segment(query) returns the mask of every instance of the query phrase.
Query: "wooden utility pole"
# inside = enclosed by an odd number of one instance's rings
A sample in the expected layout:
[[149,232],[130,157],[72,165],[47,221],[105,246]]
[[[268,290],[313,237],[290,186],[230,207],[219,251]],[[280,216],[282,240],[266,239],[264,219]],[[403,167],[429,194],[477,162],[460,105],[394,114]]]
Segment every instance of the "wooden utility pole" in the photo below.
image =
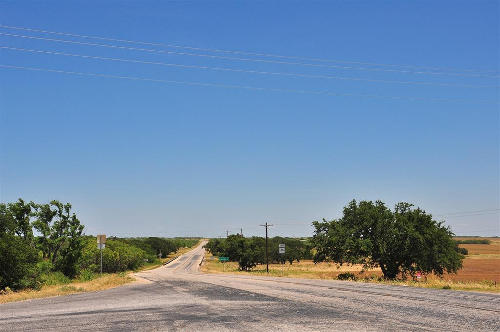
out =
[[266,266],[266,270],[268,274],[269,272],[268,255],[268,227],[273,226],[272,224],[268,224],[267,222],[263,225],[259,225],[265,227],[265,235],[266,233],[265,242],[265,250]]

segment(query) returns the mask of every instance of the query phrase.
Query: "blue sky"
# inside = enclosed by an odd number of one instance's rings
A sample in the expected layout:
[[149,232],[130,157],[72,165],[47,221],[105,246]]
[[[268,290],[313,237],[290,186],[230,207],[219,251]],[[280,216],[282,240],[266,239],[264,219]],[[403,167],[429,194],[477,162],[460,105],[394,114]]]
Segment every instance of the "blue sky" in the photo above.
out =
[[[272,235],[312,235],[311,220],[336,218],[350,199],[382,200],[390,206],[399,201],[409,201],[444,220],[457,235],[499,235],[499,110],[498,106],[499,36],[498,1],[379,1],[178,1],[103,2],[73,1],[0,1],[0,25],[209,49],[252,52],[330,60],[295,59],[90,39],[0,27],[0,63],[4,65],[110,75],[228,85],[233,87],[204,86],[0,68],[1,201],[8,202],[21,197],[43,203],[53,199],[71,202],[89,234],[180,236],[186,235],[217,236],[242,229],[245,234],[263,234],[261,223],[273,222]],[[164,65],[105,60],[101,57],[168,64]],[[127,48],[96,46],[87,43],[110,44]],[[80,56],[46,54],[38,51],[66,53]],[[209,67],[213,69],[183,68],[178,65]],[[234,86],[253,86],[263,90],[242,89]],[[330,91],[341,95],[336,96],[310,91]],[[162,50],[158,52],[134,50],[129,48]]]

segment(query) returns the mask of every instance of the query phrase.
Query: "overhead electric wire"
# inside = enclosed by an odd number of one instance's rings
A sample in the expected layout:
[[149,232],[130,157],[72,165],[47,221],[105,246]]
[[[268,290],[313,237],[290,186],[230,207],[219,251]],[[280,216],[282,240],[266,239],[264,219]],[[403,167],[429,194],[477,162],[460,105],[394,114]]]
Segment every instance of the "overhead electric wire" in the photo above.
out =
[[391,96],[367,94],[361,94],[341,93],[325,90],[307,90],[280,88],[271,88],[251,86],[228,84],[210,83],[190,81],[184,81],[157,79],[151,78],[117,75],[97,73],[89,73],[34,67],[30,67],[0,64],[1,68],[15,69],[59,73],[73,75],[93,77],[99,77],[153,82],[173,84],[197,86],[216,87],[223,88],[240,89],[261,91],[284,92],[289,93],[334,96],[338,96],[357,97],[379,99],[402,100],[419,101],[453,103],[457,102],[461,103],[466,102],[473,104],[497,104],[489,101],[473,101],[465,99],[437,98],[408,97],[402,96]]
[[217,67],[204,66],[150,61],[122,58],[108,57],[70,53],[58,51],[54,51],[31,49],[22,48],[0,45],[0,49],[12,50],[16,51],[33,53],[54,55],[85,58],[89,59],[111,61],[146,64],[151,65],[158,65],[172,67],[221,71],[267,75],[276,76],[282,76],[308,78],[331,79],[339,80],[362,81],[377,83],[382,83],[408,85],[426,85],[450,87],[477,88],[499,88],[499,86],[489,85],[475,85],[457,84],[411,81],[383,80],[375,79],[348,77],[329,75],[318,75],[298,73],[275,72],[269,71],[248,70],[239,68]]
[[185,49],[208,52],[222,53],[240,55],[254,56],[276,58],[302,60],[306,61],[327,62],[341,63],[361,65],[394,67],[444,71],[467,72],[481,74],[498,74],[498,71],[488,71],[473,69],[464,69],[440,67],[434,67],[413,65],[393,64],[380,63],[356,61],[352,61],[333,59],[327,59],[321,58],[283,55],[268,53],[234,50],[207,48],[189,46],[167,43],[141,41],[98,36],[94,36],[72,33],[52,31],[32,28],[4,25],[0,24],[0,28],[15,30],[19,30],[40,33],[51,34],[88,39],[92,39],[109,41],[143,45],[156,46]]
[[233,61],[238,61],[268,63],[305,66],[310,67],[318,67],[348,70],[373,71],[390,72],[395,72],[409,74],[419,74],[457,76],[468,77],[500,78],[500,76],[477,74],[467,74],[442,72],[420,71],[401,70],[393,69],[373,68],[317,64],[312,63],[296,62],[247,58],[222,56],[216,55],[181,52],[153,49],[133,47],[111,44],[106,44],[86,42],[70,40],[31,36],[15,34],[0,32],[0,35],[12,37],[47,41],[80,45],[130,50],[134,51],[147,52],[153,54],[165,54],[187,56],[212,58],[217,59],[221,59]]
[[440,214],[434,216],[441,217],[460,217],[475,216],[479,215],[496,214],[500,213],[500,209],[485,209],[487,210],[468,211],[451,213],[445,214]]

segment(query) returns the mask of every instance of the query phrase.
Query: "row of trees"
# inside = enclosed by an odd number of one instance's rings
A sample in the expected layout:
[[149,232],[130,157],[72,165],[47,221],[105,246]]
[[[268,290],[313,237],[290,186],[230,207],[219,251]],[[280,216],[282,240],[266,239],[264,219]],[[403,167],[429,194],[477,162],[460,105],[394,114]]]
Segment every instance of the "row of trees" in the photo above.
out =
[[[88,275],[100,271],[100,256],[95,237],[83,235],[84,227],[75,214],[71,212],[71,204],[55,201],[45,204],[29,203],[20,199],[16,202],[5,204],[0,202],[0,290],[8,287],[12,289],[33,288],[39,287],[48,274],[60,273],[62,277],[73,278],[83,274]],[[191,246],[197,243],[198,239],[183,239],[179,238],[169,239],[155,237],[143,238],[122,238],[110,237],[106,243],[106,247],[103,251],[103,272],[116,272],[137,269],[146,262],[152,262],[175,251],[180,247]]]
[[[254,237],[246,238],[241,235],[230,235],[224,239],[212,239],[204,246],[212,255],[228,257],[230,261],[238,262],[240,269],[248,271],[259,264],[265,264],[265,239],[261,237]],[[292,238],[275,237],[269,239],[268,247],[269,261],[276,263],[284,263],[287,261],[291,264],[295,261],[299,261],[303,259],[312,259],[311,248],[310,244],[306,241]],[[285,244],[286,249],[284,254],[279,254],[278,248],[279,244]]]
[[[9,287],[16,289],[28,287],[37,287],[39,283],[39,270],[37,264],[41,261],[47,261],[54,269],[63,272],[66,276],[74,277],[77,273],[77,264],[82,254],[83,245],[82,236],[84,227],[74,213],[71,212],[71,203],[64,204],[55,200],[45,204],[28,203],[20,198],[17,202],[5,204],[0,202],[0,263],[0,288]],[[41,235],[35,237],[34,231]]]
[[[357,202],[353,200],[345,207],[341,218],[329,221],[313,222],[314,234],[310,241],[276,237],[269,240],[270,262],[282,262],[313,258],[315,262],[330,261],[339,264],[360,264],[365,268],[380,267],[385,278],[394,279],[399,276],[403,278],[414,276],[418,273],[442,275],[444,272],[455,273],[462,267],[462,261],[467,250],[459,247],[454,240],[452,231],[441,222],[434,221],[432,216],[419,208],[415,208],[409,203],[397,203],[393,211],[380,201],[365,201]],[[240,235],[232,235],[224,239],[211,239],[205,247],[215,256],[228,256],[230,260],[238,262],[241,270],[250,270],[258,264],[265,264],[265,240],[260,237],[245,238]],[[279,243],[286,243],[286,255],[280,255],[277,248]]]

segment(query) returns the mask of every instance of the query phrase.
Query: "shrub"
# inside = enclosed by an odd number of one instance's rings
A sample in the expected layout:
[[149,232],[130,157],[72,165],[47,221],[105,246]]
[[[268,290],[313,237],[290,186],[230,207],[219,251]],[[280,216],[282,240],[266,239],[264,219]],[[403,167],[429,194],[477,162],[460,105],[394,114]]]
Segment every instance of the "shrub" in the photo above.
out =
[[[108,239],[106,243],[106,248],[102,250],[103,266],[103,272],[112,273],[128,270],[135,270],[142,266],[147,256],[143,250],[123,241],[114,239]],[[95,272],[100,272],[100,252],[97,248],[96,240],[92,237],[88,237],[85,244],[79,264],[80,271],[88,270]]]
[[64,275],[62,272],[58,271],[53,271],[55,272],[50,272],[42,274],[41,276],[41,280],[44,285],[52,285],[67,284],[71,282],[71,279]]
[[80,272],[79,279],[82,281],[89,281],[95,279],[95,274],[92,270],[88,269],[85,269]]
[[490,240],[486,239],[468,239],[464,240],[454,240],[457,245],[460,244],[490,244],[491,242]]
[[31,246],[21,237],[9,234],[2,234],[0,238],[0,289],[8,287],[14,290],[26,288],[40,288],[40,274],[37,265],[40,259],[37,250]]
[[349,272],[345,272],[338,275],[337,278],[339,280],[353,280],[353,281],[357,280],[357,278],[354,274]]

